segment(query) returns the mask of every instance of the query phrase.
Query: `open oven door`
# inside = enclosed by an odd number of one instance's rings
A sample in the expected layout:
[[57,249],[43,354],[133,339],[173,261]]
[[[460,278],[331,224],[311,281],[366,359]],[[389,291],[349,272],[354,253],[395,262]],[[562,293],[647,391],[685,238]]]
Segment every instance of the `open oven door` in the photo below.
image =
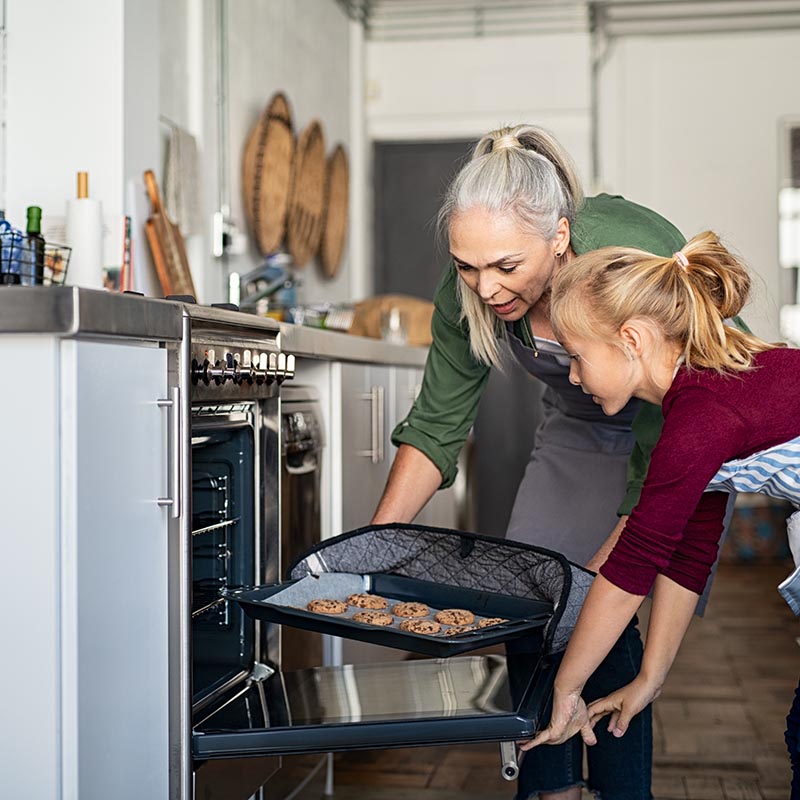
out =
[[485,742],[511,742],[532,737],[538,730],[548,706],[559,657],[541,658],[519,702],[512,702],[504,656],[498,655],[472,656],[319,668],[283,673],[261,666],[250,681],[196,717],[191,741],[195,761],[230,758]]

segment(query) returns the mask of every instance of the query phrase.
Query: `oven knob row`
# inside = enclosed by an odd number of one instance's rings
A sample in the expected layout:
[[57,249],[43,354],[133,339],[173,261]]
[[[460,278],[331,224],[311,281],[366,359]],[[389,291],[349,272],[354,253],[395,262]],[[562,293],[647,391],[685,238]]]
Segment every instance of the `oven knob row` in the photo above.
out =
[[274,382],[281,383],[285,380],[293,378],[295,373],[295,356],[282,353],[265,353],[257,354],[254,361],[250,351],[245,351],[243,360],[239,353],[226,353],[224,361],[214,359],[215,351],[209,350],[202,363],[193,358],[191,368],[191,379],[193,384],[202,383],[207,386],[213,381],[215,385],[222,385],[230,380],[237,385],[248,384],[269,385]]

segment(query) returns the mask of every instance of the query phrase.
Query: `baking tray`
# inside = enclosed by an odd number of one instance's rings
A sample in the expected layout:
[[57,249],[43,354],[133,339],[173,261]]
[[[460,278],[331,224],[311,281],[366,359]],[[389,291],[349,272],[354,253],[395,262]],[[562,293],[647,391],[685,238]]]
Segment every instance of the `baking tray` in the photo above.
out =
[[[547,601],[517,598],[495,593],[472,590],[389,574],[323,573],[319,575],[262,587],[246,587],[226,592],[225,596],[239,603],[248,615],[256,619],[405,650],[436,657],[448,657],[523,636],[545,625],[553,614],[553,604]],[[380,595],[391,602],[414,601],[424,603],[431,608],[430,619],[439,610],[454,608],[468,609],[476,615],[476,623],[480,618],[501,617],[508,621],[493,626],[449,636],[443,634],[427,635],[400,630],[397,626],[402,619],[396,617],[397,622],[391,626],[383,627],[356,622],[349,617],[364,609],[351,607],[342,615],[325,615],[307,611],[304,606],[312,599],[345,599],[350,594],[364,592]]]

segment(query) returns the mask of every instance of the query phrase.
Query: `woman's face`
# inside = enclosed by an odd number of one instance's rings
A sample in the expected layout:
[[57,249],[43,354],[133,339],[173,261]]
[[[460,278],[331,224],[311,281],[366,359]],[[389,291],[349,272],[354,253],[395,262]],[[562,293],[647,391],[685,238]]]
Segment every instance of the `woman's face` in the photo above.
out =
[[504,321],[516,321],[523,317],[540,299],[550,285],[557,261],[555,253],[564,253],[569,244],[569,227],[565,218],[559,222],[559,232],[549,242],[525,230],[512,217],[480,208],[474,208],[452,215],[449,230],[450,251],[458,273],[470,289]]

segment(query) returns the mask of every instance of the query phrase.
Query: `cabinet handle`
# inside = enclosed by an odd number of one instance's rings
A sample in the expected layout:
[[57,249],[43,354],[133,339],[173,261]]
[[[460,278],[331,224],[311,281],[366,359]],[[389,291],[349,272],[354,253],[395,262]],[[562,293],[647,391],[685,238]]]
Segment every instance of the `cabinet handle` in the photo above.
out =
[[170,493],[169,497],[159,497],[157,501],[158,505],[164,507],[169,507],[171,517],[176,518],[180,517],[181,511],[181,504],[180,500],[181,488],[180,460],[181,446],[180,413],[180,388],[176,386],[171,389],[171,399],[160,399],[156,402],[159,407],[168,409],[169,445],[168,465]]
[[384,457],[384,389],[383,385],[371,386],[370,392],[363,394],[362,399],[370,401],[370,450],[357,451],[357,455],[370,458],[373,464],[383,463]]

